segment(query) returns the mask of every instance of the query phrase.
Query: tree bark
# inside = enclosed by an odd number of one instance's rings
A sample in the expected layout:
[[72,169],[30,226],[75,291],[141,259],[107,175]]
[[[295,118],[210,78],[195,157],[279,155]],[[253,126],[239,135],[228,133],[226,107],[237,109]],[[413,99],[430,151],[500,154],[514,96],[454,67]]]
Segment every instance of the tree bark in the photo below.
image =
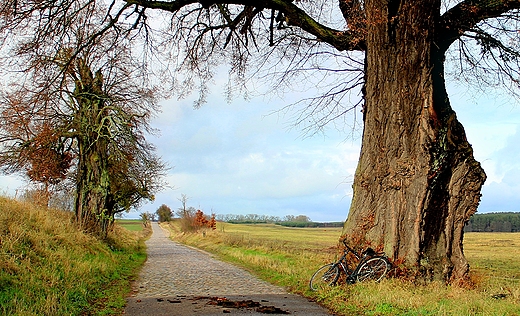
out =
[[435,24],[438,20],[440,1],[394,1],[368,0],[365,4],[367,15],[367,33],[366,72],[363,144],[353,186],[354,194],[349,215],[342,232],[354,243],[363,243],[385,251],[394,261],[417,275],[448,281],[467,278],[469,266],[463,252],[463,227],[477,208],[480,198],[480,190],[486,177],[479,163],[474,159],[472,149],[466,138],[464,130],[451,107],[447,96],[443,74],[444,51],[440,51],[434,42]]
[[103,121],[105,111],[102,86],[103,78],[99,72],[94,76],[86,64],[82,60],[78,60],[78,69],[79,77],[76,82],[75,99],[79,108],[75,120],[77,132],[78,152],[77,182],[75,207],[76,219],[82,229],[105,239],[109,228],[113,221],[115,201],[111,191],[111,184],[109,172],[109,155],[108,142],[109,132]]
[[89,233],[105,238],[109,228],[113,220],[113,200],[110,191],[110,178],[108,172],[108,158],[106,152],[106,146],[104,146],[102,141],[93,142],[87,139],[83,139],[83,142],[79,146],[80,157],[78,162],[76,196],[75,208],[77,221],[82,229]]

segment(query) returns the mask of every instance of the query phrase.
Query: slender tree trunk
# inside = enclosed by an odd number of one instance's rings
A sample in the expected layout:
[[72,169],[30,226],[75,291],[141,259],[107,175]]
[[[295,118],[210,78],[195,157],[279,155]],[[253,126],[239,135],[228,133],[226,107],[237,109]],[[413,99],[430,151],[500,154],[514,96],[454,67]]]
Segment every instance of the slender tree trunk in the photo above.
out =
[[367,0],[365,4],[368,24],[364,121],[363,144],[354,183],[354,195],[349,215],[343,231],[353,243],[363,242],[385,251],[396,263],[401,264],[419,275],[449,281],[466,277],[469,267],[463,253],[463,227],[477,208],[480,198],[480,190],[485,180],[485,175],[479,163],[474,159],[472,149],[466,138],[464,130],[450,106],[443,77],[444,52],[438,51],[433,40],[434,23],[438,17],[440,0],[421,1],[420,6],[413,1],[395,1]]

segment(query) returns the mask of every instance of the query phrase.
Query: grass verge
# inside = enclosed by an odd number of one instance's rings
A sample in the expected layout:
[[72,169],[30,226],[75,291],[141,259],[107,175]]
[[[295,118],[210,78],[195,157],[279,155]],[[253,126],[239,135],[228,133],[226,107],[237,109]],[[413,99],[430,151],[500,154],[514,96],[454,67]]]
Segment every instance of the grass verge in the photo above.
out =
[[135,233],[117,226],[106,241],[102,242],[79,231],[73,223],[72,214],[54,210],[50,210],[5,198],[0,196],[0,315],[100,315],[121,314],[125,304],[125,297],[130,290],[130,284],[146,258],[142,234]]
[[240,265],[263,279],[315,300],[339,315],[520,315],[520,264],[517,259],[520,255],[520,233],[496,233],[492,234],[472,233],[466,234],[465,249],[468,260],[473,268],[471,275],[476,285],[472,288],[450,286],[437,282],[420,284],[394,279],[386,279],[379,283],[361,283],[334,287],[322,292],[312,292],[308,290],[308,282],[313,272],[322,265],[333,260],[339,254],[338,239],[341,233],[340,229],[300,228],[288,228],[271,225],[247,225],[219,223],[216,231],[207,231],[203,234],[182,234],[173,221],[169,226],[173,233],[172,238],[215,254],[224,260]]

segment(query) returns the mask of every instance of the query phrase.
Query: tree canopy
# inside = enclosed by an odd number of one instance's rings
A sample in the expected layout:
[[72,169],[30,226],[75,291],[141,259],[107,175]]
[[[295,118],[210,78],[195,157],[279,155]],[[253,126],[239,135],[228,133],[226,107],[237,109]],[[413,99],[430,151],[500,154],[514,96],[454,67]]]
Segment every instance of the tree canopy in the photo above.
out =
[[155,213],[156,213],[160,222],[167,222],[171,220],[173,216],[173,212],[172,211],[166,204],[162,204],[156,211]]

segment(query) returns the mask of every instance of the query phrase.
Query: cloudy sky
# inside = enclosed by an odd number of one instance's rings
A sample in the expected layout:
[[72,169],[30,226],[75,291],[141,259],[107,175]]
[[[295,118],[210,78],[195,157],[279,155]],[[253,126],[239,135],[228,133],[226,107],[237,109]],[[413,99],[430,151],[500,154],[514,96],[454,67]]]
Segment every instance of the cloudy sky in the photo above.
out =
[[[248,102],[236,100],[229,104],[219,93],[214,93],[207,104],[195,111],[190,100],[164,102],[162,115],[154,123],[162,131],[162,135],[156,142],[162,156],[174,167],[170,173],[169,182],[174,188],[159,194],[156,202],[142,209],[153,210],[164,203],[175,209],[180,206],[179,198],[183,193],[190,197],[189,204],[205,211],[226,214],[306,215],[316,221],[341,221],[346,219],[351,197],[351,185],[360,150],[360,139],[331,128],[324,133],[310,138],[302,136],[300,130],[290,128],[290,118],[269,113],[286,104],[286,100],[271,100],[267,103],[262,97]],[[506,211],[519,211],[520,183],[515,179],[520,179],[520,150],[517,145],[520,141],[520,109],[512,100],[500,95],[488,96],[452,86],[451,91],[452,103],[467,131],[469,140],[473,144],[476,157],[483,165],[488,175],[479,212]]]
[[181,194],[185,194],[190,198],[188,204],[209,213],[226,214],[253,214],[282,216],[304,214],[315,220],[329,221],[345,219],[350,201],[351,183],[359,153],[359,139],[347,139],[346,135],[334,129],[312,137],[304,137],[300,129],[291,128],[290,119],[272,112],[287,104],[282,100],[254,99],[250,101],[236,100],[229,104],[220,93],[214,93],[208,100],[207,104],[195,111],[189,99],[180,101],[174,100],[163,102],[163,111],[153,124],[161,130],[161,135],[155,142],[161,156],[173,167],[167,181],[174,187],[159,194],[155,203],[143,206],[144,210],[154,210],[163,203],[176,210],[179,206]]
[[[237,99],[230,103],[226,102],[219,86],[212,86],[213,92],[206,105],[197,110],[193,109],[193,99],[171,100],[162,102],[163,110],[152,124],[160,130],[160,137],[150,139],[158,148],[159,153],[172,168],[167,179],[171,187],[158,194],[156,200],[131,213],[126,217],[137,217],[142,211],[154,212],[163,203],[175,210],[181,205],[179,199],[183,193],[189,197],[188,204],[209,213],[226,214],[254,214],[283,216],[305,214],[315,221],[342,221],[346,219],[350,203],[352,180],[360,149],[360,139],[332,129],[312,137],[302,137],[301,131],[290,127],[290,118],[271,113],[299,96],[288,95],[286,100],[272,98],[268,100],[260,97],[247,101]],[[479,212],[506,211],[520,211],[520,147],[520,107],[506,97],[494,95],[477,95],[472,91],[450,87],[451,101],[468,134],[469,141],[473,144],[476,158],[481,162],[488,176],[485,186]],[[0,176],[0,191],[12,195],[21,184],[20,180]]]

